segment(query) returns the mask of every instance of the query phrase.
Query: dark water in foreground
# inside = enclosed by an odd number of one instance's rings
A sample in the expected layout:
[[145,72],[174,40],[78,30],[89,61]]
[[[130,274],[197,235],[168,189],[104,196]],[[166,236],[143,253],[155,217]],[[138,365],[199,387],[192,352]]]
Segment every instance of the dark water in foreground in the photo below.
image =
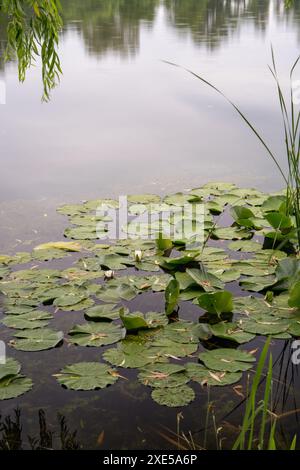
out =
[[[278,154],[282,154],[280,122],[273,83],[266,66],[270,59],[270,45],[272,41],[283,77],[299,51],[300,25],[300,2],[288,13],[284,12],[281,1],[135,0],[63,0],[65,23],[60,50],[64,75],[49,104],[40,104],[41,87],[38,67],[29,73],[24,85],[18,85],[15,64],[7,65],[0,75],[7,85],[7,104],[0,107],[1,134],[0,215],[1,232],[0,252],[24,251],[41,241],[61,239],[65,220],[54,213],[56,206],[64,202],[107,196],[150,191],[160,194],[197,186],[210,180],[223,180],[270,190],[281,187],[280,177],[253,137],[225,102],[190,76],[161,62],[165,59],[180,63],[204,75],[218,85],[239,104],[264,132]],[[22,362],[24,373],[34,379],[34,390],[18,399],[0,404],[0,415],[12,415],[18,405],[22,414],[24,448],[29,448],[27,437],[38,435],[38,410],[44,409],[49,427],[55,432],[54,447],[60,447],[57,413],[64,415],[71,431],[77,430],[76,440],[83,448],[170,448],[174,446],[160,433],[170,436],[169,430],[176,432],[178,410],[161,407],[150,399],[150,390],[134,380],[136,372],[123,372],[129,380],[119,380],[113,387],[97,392],[75,392],[63,390],[51,375],[59,369],[61,363],[95,360],[100,356],[98,348],[69,348],[66,344],[58,349],[33,354],[14,351],[12,355]],[[230,447],[242,418],[242,397],[230,388],[215,388],[208,392],[196,385],[197,399],[182,410],[181,431],[193,433],[195,442],[204,446],[204,431],[208,401],[213,402],[217,425],[222,427],[219,437],[224,437],[223,446]],[[299,379],[289,360],[289,346],[277,341],[274,351],[274,402],[279,413],[299,408]],[[149,311],[163,308],[162,294],[146,295],[129,304],[134,310]],[[282,445],[298,431],[298,416],[296,412],[279,421],[278,428]],[[84,316],[80,313],[68,313],[54,319],[55,327],[66,330]],[[217,448],[211,417],[206,447]],[[192,311],[185,312],[183,303],[180,311],[184,318],[195,318]],[[260,347],[264,339],[259,339],[246,348]],[[6,330],[3,339],[9,338]],[[1,28],[0,41],[4,39]]]

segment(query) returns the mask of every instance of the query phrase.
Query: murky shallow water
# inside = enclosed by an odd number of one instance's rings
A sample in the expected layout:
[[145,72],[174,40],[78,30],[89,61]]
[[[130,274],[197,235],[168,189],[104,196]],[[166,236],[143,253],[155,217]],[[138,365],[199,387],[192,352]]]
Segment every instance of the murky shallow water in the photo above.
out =
[[[190,76],[160,61],[170,60],[188,67],[212,80],[237,102],[264,132],[278,154],[282,153],[279,112],[275,99],[275,88],[266,66],[270,59],[270,45],[272,41],[281,71],[286,72],[299,51],[300,2],[287,14],[279,1],[239,1],[233,2],[186,0],[91,0],[87,1],[63,0],[65,23],[60,50],[64,75],[49,104],[40,104],[41,88],[38,67],[29,73],[24,85],[18,85],[15,64],[10,64],[0,73],[7,86],[7,104],[0,107],[1,133],[0,219],[1,223],[0,252],[26,251],[39,242],[61,239],[66,220],[55,214],[55,207],[64,202],[150,191],[160,194],[200,185],[210,180],[223,180],[270,190],[281,188],[282,182],[274,167],[248,130],[225,102]],[[33,355],[14,351],[12,355],[21,361],[25,373],[36,382],[33,391],[18,399],[2,403],[0,409],[2,416],[12,414],[17,405],[21,408],[25,449],[30,447],[25,436],[38,434],[38,409],[45,409],[48,424],[56,433],[55,446],[59,447],[59,428],[56,416],[58,412],[67,417],[69,429],[78,431],[77,439],[84,448],[169,448],[173,445],[159,434],[167,428],[175,432],[177,411],[154,404],[150,397],[150,391],[133,380],[124,380],[101,392],[75,392],[63,390],[51,376],[63,363],[98,359],[99,351],[87,348],[71,348],[63,347]],[[230,389],[211,389],[209,400],[214,402],[217,422],[224,426],[224,447],[229,446],[243,415],[240,407],[226,417],[243,399]],[[183,410],[182,430],[196,432],[195,438],[203,446],[208,395],[206,390],[196,386],[197,399]],[[288,349],[283,362],[288,378],[285,386],[281,376],[275,398],[278,411],[298,409],[299,391],[296,367],[292,372]],[[131,306],[144,312],[161,308],[163,301],[160,294],[137,297]],[[83,317],[81,313],[69,313],[55,319],[55,325],[65,330]],[[298,429],[296,413],[282,421],[282,443],[286,433],[289,439]],[[280,356],[285,343],[276,342],[275,359]],[[206,446],[216,448],[213,429]],[[273,377],[279,380],[280,366],[279,361]],[[135,372],[125,371],[126,377],[134,377]],[[252,349],[263,340],[247,346]],[[288,395],[285,389],[293,379]],[[98,439],[104,430],[104,439]],[[0,40],[5,36],[2,28]]]

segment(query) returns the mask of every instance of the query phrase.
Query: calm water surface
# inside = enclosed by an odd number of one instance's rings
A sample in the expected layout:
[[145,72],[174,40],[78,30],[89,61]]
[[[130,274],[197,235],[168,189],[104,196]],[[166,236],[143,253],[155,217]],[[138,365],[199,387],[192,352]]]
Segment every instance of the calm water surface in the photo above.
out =
[[[64,75],[49,104],[41,104],[40,66],[29,72],[25,84],[18,84],[15,64],[7,64],[0,77],[7,85],[7,104],[0,107],[1,157],[2,161],[0,187],[2,238],[0,248],[6,248],[18,221],[18,239],[33,239],[32,229],[46,231],[43,216],[53,214],[56,206],[61,202],[146,191],[162,193],[197,186],[209,180],[225,180],[269,190],[282,188],[281,178],[272,162],[246,126],[223,99],[184,71],[165,64],[163,60],[174,61],[203,75],[220,87],[241,107],[264,134],[281,161],[283,154],[281,124],[274,83],[266,65],[270,62],[270,45],[273,44],[283,78],[286,83],[289,67],[299,52],[300,30],[300,2],[296,0],[294,9],[285,12],[281,1],[133,0],[63,0],[65,26],[61,39],[60,53]],[[6,26],[2,24],[0,43],[3,49]]]
[[[285,85],[290,66],[299,52],[300,34],[300,2],[296,0],[294,8],[286,12],[281,1],[151,0],[62,0],[64,11],[64,30],[61,38],[60,53],[64,75],[49,104],[41,104],[40,66],[30,71],[24,84],[18,84],[16,66],[12,63],[1,69],[0,77],[7,85],[7,104],[0,107],[1,170],[0,177],[0,251],[26,250],[40,240],[61,239],[65,220],[54,213],[58,203],[138,192],[165,193],[198,186],[210,180],[225,180],[266,190],[277,190],[283,185],[280,176],[257,141],[225,101],[184,71],[165,64],[163,60],[172,61],[189,68],[211,80],[239,105],[263,132],[280,159],[283,154],[281,124],[274,84],[267,68],[272,42]],[[132,448],[171,447],[156,431],[176,430],[176,411],[158,406],[149,399],[149,391],[134,381],[119,381],[117,385],[100,393],[63,391],[51,376],[62,362],[97,359],[99,352],[91,350],[70,349],[66,346],[40,354],[33,364],[31,354],[15,353],[24,365],[24,372],[34,378],[39,367],[39,376],[33,392],[1,406],[1,415],[11,414],[17,405],[22,408],[24,435],[38,433],[38,409],[44,408],[49,424],[58,436],[57,411],[66,416],[71,430],[77,429],[80,445],[89,448]],[[215,400],[215,413],[229,436],[235,432],[242,413],[240,407],[226,418],[242,398],[221,389],[211,392],[210,400]],[[183,411],[182,429],[194,431],[202,443],[208,391],[198,389],[197,400]],[[279,379],[277,401],[282,410],[291,405],[297,408],[298,394],[294,397],[292,390],[286,402],[286,387]],[[163,298],[158,294],[133,307],[143,311],[162,307]],[[57,319],[56,326],[66,329],[79,319],[76,313]],[[298,430],[297,415],[284,424],[288,437]],[[5,38],[5,25],[1,23],[0,44],[3,50]],[[209,447],[216,447],[213,431]],[[106,438],[98,439],[103,430]],[[277,356],[283,346],[279,343]]]

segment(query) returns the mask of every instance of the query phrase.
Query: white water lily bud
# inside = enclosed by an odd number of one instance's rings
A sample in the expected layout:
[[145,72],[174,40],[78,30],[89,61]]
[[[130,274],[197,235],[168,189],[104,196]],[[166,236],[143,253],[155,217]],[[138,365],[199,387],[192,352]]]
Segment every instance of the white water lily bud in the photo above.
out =
[[104,271],[104,278],[107,279],[112,279],[114,276],[114,271],[110,270],[106,271]]
[[142,258],[142,251],[140,250],[135,250],[135,252],[134,257],[136,262],[140,262]]

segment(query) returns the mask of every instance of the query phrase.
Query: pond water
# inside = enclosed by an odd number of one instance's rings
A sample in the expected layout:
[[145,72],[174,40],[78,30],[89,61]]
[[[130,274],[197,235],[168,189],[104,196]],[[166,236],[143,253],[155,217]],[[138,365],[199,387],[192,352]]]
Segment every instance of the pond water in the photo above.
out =
[[[0,217],[1,225],[0,252],[26,251],[39,242],[61,239],[66,220],[54,212],[59,204],[96,198],[148,192],[160,194],[195,187],[212,180],[231,181],[241,186],[250,186],[266,191],[279,190],[282,186],[281,177],[266,153],[233,110],[223,99],[184,71],[166,64],[164,60],[181,64],[212,81],[240,106],[266,137],[284,165],[281,124],[274,83],[266,65],[271,61],[269,45],[273,44],[283,82],[287,85],[288,71],[299,51],[300,35],[300,2],[287,12],[280,1],[154,0],[62,0],[64,24],[60,47],[63,76],[49,103],[41,103],[40,65],[30,71],[24,84],[18,84],[16,64],[10,63],[0,70],[0,79],[6,83],[7,103],[0,106],[1,138]],[[168,430],[176,432],[177,410],[161,407],[153,402],[147,389],[134,380],[135,372],[125,372],[128,379],[100,392],[75,392],[62,390],[51,376],[61,363],[96,360],[100,353],[92,348],[70,348],[65,344],[60,348],[40,353],[33,362],[31,353],[14,352],[14,356],[23,363],[25,371],[37,384],[32,392],[0,405],[0,415],[12,415],[17,405],[22,411],[23,436],[38,434],[38,409],[44,409],[50,427],[59,435],[57,412],[65,416],[71,431],[77,430],[77,440],[83,448],[169,448],[173,446],[162,434],[172,436]],[[181,430],[192,433],[203,446],[207,401],[214,401],[217,423],[222,423],[227,439],[223,444],[229,448],[241,419],[242,396],[224,388],[208,392],[198,386],[196,400],[182,411]],[[286,366],[287,380],[282,382],[279,366],[276,370],[276,400],[280,411],[298,407],[299,398],[295,373],[290,373],[288,362],[282,359],[286,345],[278,341],[274,359]],[[146,312],[163,309],[163,295],[156,294],[133,301],[132,308]],[[67,330],[84,315],[72,313],[55,320],[55,328]],[[284,422],[282,441],[297,432],[297,412]],[[206,447],[216,448],[215,435],[211,420]],[[5,31],[2,23],[0,43],[4,45]],[[262,339],[249,345],[250,349],[262,344]],[[7,329],[3,339],[10,338]],[[54,446],[61,446],[57,437]],[[25,438],[24,447],[30,447]]]

